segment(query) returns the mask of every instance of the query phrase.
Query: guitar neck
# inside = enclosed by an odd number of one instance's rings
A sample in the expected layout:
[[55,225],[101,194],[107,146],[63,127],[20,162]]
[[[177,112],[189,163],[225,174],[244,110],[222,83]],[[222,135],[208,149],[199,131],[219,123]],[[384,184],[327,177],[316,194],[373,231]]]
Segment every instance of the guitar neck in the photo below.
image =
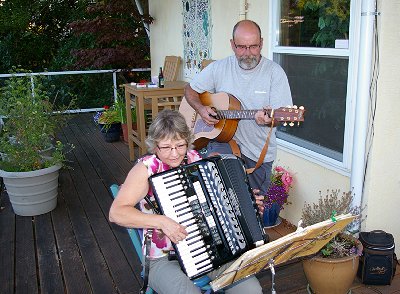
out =
[[247,120],[253,119],[255,118],[255,114],[260,110],[218,110],[217,113],[217,118],[220,119],[249,119]]

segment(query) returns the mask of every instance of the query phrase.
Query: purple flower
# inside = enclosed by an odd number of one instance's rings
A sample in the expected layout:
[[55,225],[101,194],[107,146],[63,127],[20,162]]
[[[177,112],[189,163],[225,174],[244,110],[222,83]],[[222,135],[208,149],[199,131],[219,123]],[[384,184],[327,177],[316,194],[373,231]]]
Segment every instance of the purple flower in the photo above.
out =
[[264,203],[267,208],[271,208],[271,207],[273,203],[277,203],[281,208],[286,201],[287,201],[288,195],[284,186],[277,185],[275,184],[271,184],[266,194],[264,199]]
[[102,112],[96,112],[96,113],[93,117],[94,122],[97,124],[98,124],[98,121],[100,117],[102,114]]
[[292,176],[289,171],[280,166],[276,166],[272,171],[270,185],[266,194],[264,197],[264,206],[268,209],[272,207],[273,203],[276,203],[282,210],[284,204],[287,203],[287,199],[289,195],[289,191],[291,187],[293,180]]

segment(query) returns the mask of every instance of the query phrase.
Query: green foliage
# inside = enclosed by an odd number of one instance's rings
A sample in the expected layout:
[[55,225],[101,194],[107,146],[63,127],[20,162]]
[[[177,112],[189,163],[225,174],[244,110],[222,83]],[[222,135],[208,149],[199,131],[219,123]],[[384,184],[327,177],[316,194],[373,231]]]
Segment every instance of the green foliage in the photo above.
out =
[[304,13],[307,14],[309,10],[312,13],[317,12],[319,16],[318,21],[318,26],[319,30],[312,36],[311,42],[314,42],[317,46],[326,47],[334,47],[335,41],[337,39],[348,39],[348,35],[350,18],[350,0],[300,0],[297,4],[299,8],[304,9]]
[[53,0],[47,1],[11,0],[1,2],[0,11],[0,72],[8,72],[11,66],[18,66],[32,70],[41,71],[50,67],[53,59],[61,45],[68,38],[70,33],[66,28],[67,23],[84,16],[86,6],[89,1],[75,1],[63,0],[59,1]]
[[331,257],[339,258],[349,256],[355,254],[360,254],[357,250],[357,246],[358,244],[355,238],[353,238],[346,234],[339,234],[333,238],[326,246],[322,248],[320,252],[321,252],[322,256],[333,258]]
[[[117,99],[114,103],[113,107],[119,114],[121,119],[121,123],[127,123],[126,108],[126,106],[124,96],[121,95],[120,92],[117,92]],[[136,112],[134,108],[131,111],[132,122],[136,122]]]
[[[135,1],[123,0],[93,2],[89,0],[51,0],[47,1],[35,0],[9,0],[1,2],[0,9],[0,73],[7,73],[14,66],[37,72],[52,71],[94,69],[147,67],[150,63],[149,45],[143,27],[143,21],[149,21],[147,0],[141,0],[145,14],[143,20],[137,11]],[[72,96],[76,97],[76,104],[78,108],[96,108],[110,103],[113,99],[111,74],[90,74],[92,75],[50,76],[43,80],[49,95],[58,98],[55,102],[57,106],[68,105]],[[150,72],[138,73],[123,72],[117,74],[117,83],[121,84],[144,79],[150,79]],[[81,60],[71,52],[82,52],[79,50],[90,50],[84,52]],[[80,29],[70,29],[77,23]],[[83,64],[84,59],[90,63]],[[52,89],[47,85],[55,85]]]
[[115,109],[112,107],[104,111],[100,117],[99,116],[98,123],[109,127],[109,125],[116,123],[120,123],[122,122],[120,113]]
[[[361,214],[362,210],[361,207],[352,206],[353,195],[351,191],[347,192],[343,192],[340,196],[340,190],[327,190],[326,196],[323,196],[320,190],[320,196],[317,203],[310,204],[305,203],[302,213],[303,226],[309,226],[330,219],[334,219],[336,215],[352,213],[357,218],[350,224],[346,227],[349,229],[353,226],[357,225],[359,226],[361,222]],[[323,257],[338,258],[355,254],[362,254],[358,251],[357,244],[358,244],[355,238],[348,234],[341,232],[323,247],[320,251],[320,253]]]
[[[61,114],[61,112],[53,112],[56,110],[46,90],[41,82],[42,77],[35,76],[27,77],[20,77],[14,76],[5,82],[5,86],[1,88],[0,111],[0,115],[4,117],[4,125],[0,135],[0,151],[2,154],[2,160],[0,160],[0,169],[8,171],[28,171],[40,169],[64,162],[63,144],[57,141],[49,157],[43,155],[43,151],[52,146],[55,139],[55,134],[58,128],[65,122],[66,116]],[[31,78],[34,82],[35,87],[32,88]],[[65,109],[57,109],[62,111]]]
[[72,75],[49,76],[45,82],[46,85],[53,85],[56,87],[49,88],[49,93],[53,96],[57,95],[58,98],[56,104],[58,107],[62,105],[68,105],[72,97],[76,97],[76,106],[79,108],[94,108],[101,107],[104,105],[109,105],[113,102],[112,79],[112,73],[102,73],[100,74]]
[[[126,111],[126,107],[124,98],[118,93],[116,100],[111,107],[104,106],[105,110],[101,112],[97,112],[94,118],[95,123],[97,124],[104,125],[101,127],[107,130],[111,127],[111,124],[118,123],[127,123]],[[136,122],[136,113],[135,109],[132,109],[132,122]]]

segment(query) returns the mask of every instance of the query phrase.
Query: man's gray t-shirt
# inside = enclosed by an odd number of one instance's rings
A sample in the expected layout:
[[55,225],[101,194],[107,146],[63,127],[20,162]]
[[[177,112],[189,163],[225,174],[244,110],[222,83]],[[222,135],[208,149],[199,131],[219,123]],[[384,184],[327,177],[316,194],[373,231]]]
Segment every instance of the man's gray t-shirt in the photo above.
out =
[[[274,109],[287,106],[292,105],[292,101],[290,89],[286,74],[278,64],[262,56],[259,64],[253,70],[245,70],[240,67],[235,56],[231,56],[221,60],[217,60],[209,65],[193,78],[190,84],[193,90],[199,93],[207,92],[216,93],[223,92],[228,93],[236,97],[241,103],[242,109],[261,109],[268,106]],[[240,147],[242,154],[255,161],[259,158],[262,149],[266,141],[270,128],[258,125],[254,120],[241,120],[238,125],[234,138]],[[276,137],[274,128],[270,139],[268,151],[263,162],[270,162],[275,160],[277,148]]]

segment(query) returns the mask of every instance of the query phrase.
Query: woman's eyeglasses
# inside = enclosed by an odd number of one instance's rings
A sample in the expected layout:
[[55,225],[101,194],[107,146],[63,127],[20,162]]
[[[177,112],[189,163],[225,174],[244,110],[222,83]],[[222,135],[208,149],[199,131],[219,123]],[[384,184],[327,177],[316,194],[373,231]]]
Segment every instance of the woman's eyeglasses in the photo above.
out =
[[178,153],[181,153],[186,152],[187,148],[187,143],[183,143],[183,144],[176,145],[175,147],[165,146],[161,146],[161,147],[157,145],[157,147],[162,154],[170,154],[174,148]]

